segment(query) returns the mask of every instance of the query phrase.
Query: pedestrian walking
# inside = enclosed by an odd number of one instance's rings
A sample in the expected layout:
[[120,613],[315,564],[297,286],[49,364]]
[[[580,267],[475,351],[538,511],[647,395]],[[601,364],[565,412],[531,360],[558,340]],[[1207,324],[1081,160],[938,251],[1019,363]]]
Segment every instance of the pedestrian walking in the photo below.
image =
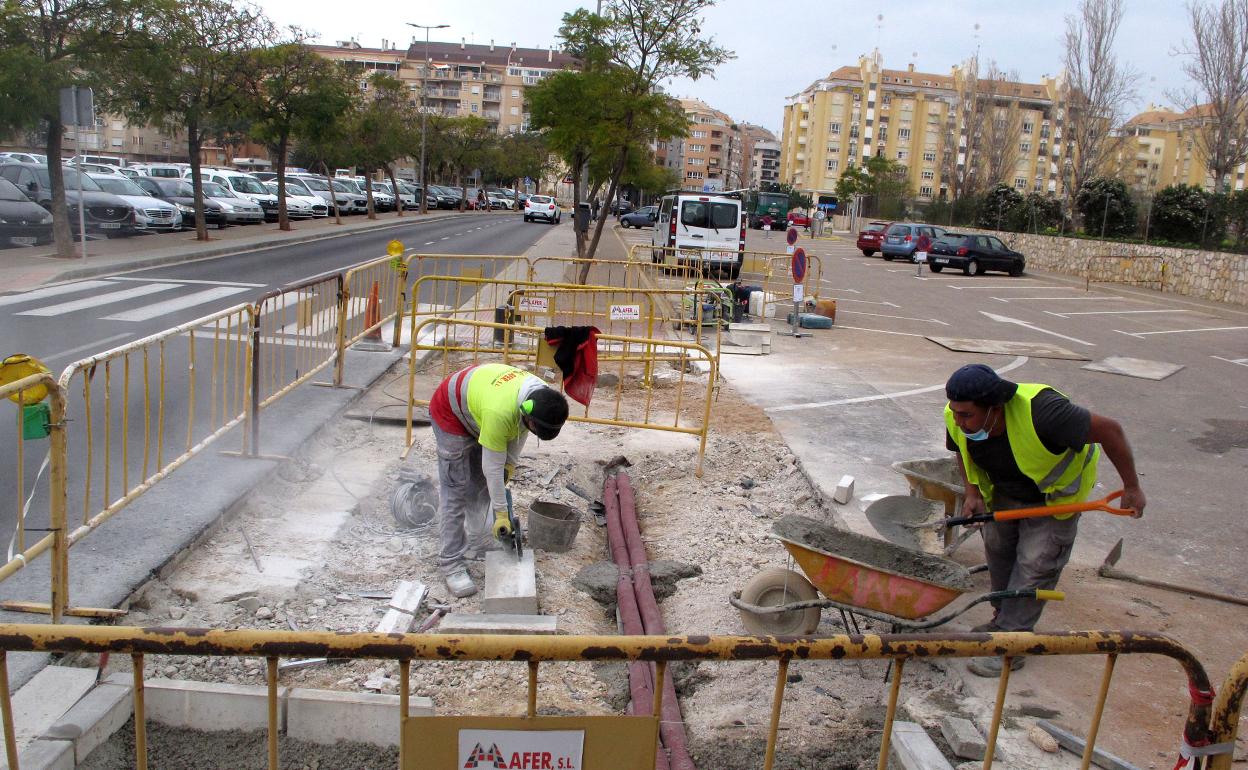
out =
[[476,205],[478,210],[482,210],[489,211],[488,199],[487,199],[483,189],[479,189],[477,194]]
[[[947,405],[944,411],[947,449],[959,453],[958,469],[966,488],[961,515],[1086,501],[1097,481],[1097,465],[1102,448],[1124,483],[1121,505],[1141,515],[1147,503],[1136,473],[1133,454],[1120,423],[1076,405],[1051,386],[1035,383],[1016,383],[1005,380],[985,364],[969,364],[955,371],[946,384]],[[1077,532],[1079,514],[987,522],[981,529],[992,590],[1055,588],[1069,558]],[[1009,599],[992,602],[995,611],[992,621],[975,627],[974,632],[1033,631],[1046,603],[1035,599]],[[976,658],[968,667],[971,672],[984,677],[1000,676],[1002,665],[1000,658]],[[1012,658],[1012,668],[1022,668],[1024,657]]]

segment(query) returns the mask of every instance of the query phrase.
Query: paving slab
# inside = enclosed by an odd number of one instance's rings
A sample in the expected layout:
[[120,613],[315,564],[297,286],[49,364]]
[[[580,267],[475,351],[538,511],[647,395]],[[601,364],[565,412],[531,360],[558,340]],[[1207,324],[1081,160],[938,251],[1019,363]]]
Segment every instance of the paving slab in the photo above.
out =
[[535,563],[532,549],[526,549],[522,557],[518,560],[514,553],[504,550],[487,552],[485,560],[485,586],[480,605],[483,613],[537,615],[538,609]]
[[1084,365],[1082,369],[1158,381],[1166,378],[1186,368],[1182,365],[1160,361],[1118,356],[1112,356]]
[[891,759],[896,762],[905,770],[953,770],[953,768],[921,725],[913,722],[898,721],[893,724],[890,747]]
[[986,743],[984,738],[971,720],[951,715],[943,717],[940,725],[942,735],[949,744],[951,749],[956,756],[965,759],[982,760],[986,752]]
[[[96,670],[61,666],[48,666],[40,671],[12,696],[15,734],[20,748],[30,743],[44,733],[63,715],[96,685]],[[0,763],[0,767],[8,766]]]
[[971,338],[960,338],[927,336],[928,340],[954,351],[1000,355],[1027,356],[1037,358],[1077,360],[1091,360],[1087,356],[1056,345],[1041,343],[998,340],[986,340]]
[[[400,699],[398,695],[391,695],[298,688],[291,688],[286,699],[286,733],[288,737],[319,744],[333,744],[343,741],[359,742],[382,746],[398,746],[399,729]],[[409,696],[408,716],[434,716],[433,700],[425,697]]]
[[443,617],[436,630],[440,634],[535,634],[552,635],[557,633],[557,617],[544,615],[522,614],[482,614],[452,613]]
[[49,728],[43,737],[73,742],[75,761],[80,763],[96,748],[110,738],[115,731],[129,721],[133,708],[133,703],[131,687],[111,682],[106,682],[94,688]]

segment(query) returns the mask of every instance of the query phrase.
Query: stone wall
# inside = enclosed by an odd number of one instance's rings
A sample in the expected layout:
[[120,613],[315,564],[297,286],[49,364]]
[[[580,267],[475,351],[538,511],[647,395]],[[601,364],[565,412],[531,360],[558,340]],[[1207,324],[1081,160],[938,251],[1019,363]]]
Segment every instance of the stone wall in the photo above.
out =
[[1086,278],[1090,276],[1092,281],[1125,282],[1170,293],[1213,301],[1248,306],[1248,255],[1155,246],[1005,232],[982,231],[959,227],[958,232],[979,232],[995,235],[1026,256],[1029,268]]

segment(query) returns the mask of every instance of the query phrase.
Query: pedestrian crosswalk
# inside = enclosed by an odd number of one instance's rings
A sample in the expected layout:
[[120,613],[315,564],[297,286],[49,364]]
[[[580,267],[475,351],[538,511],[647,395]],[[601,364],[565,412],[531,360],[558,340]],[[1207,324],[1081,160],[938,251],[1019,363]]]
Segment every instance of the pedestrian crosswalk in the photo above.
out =
[[247,299],[262,291],[262,285],[230,282],[214,282],[191,279],[113,277],[73,282],[0,297],[0,315],[37,318],[61,318],[130,324],[168,318],[171,326],[186,320]]

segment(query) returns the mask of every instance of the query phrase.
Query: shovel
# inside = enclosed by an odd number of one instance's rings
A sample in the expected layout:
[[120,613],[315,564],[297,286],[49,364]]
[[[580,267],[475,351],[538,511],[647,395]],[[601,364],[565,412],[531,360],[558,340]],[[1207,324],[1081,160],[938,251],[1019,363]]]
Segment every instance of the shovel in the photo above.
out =
[[1008,521],[1098,510],[1121,516],[1140,517],[1135,509],[1115,507],[1109,504],[1123,495],[1123,490],[1118,490],[1101,499],[1097,500],[1057,505],[1015,509],[991,512],[967,517],[949,518],[940,523],[944,526],[953,526],[996,521]]
[[1216,592],[1196,587],[1160,581],[1126,572],[1114,567],[1121,557],[1123,549],[1123,539],[1119,539],[1098,569],[1098,573],[1101,577],[1135,583],[1137,584],[1243,606],[1248,606],[1248,599]]

